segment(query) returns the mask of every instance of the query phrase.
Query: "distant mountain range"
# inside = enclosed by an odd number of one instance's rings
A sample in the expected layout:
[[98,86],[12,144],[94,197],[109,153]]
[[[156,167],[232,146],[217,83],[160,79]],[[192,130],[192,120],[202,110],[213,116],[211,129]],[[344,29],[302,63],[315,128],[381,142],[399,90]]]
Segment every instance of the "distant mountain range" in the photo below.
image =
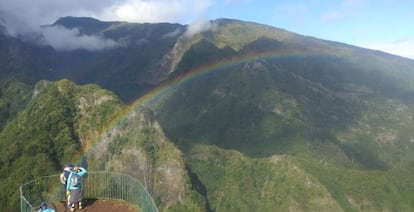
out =
[[261,24],[229,19],[219,19],[209,22],[205,28],[194,31],[187,25],[165,23],[147,24],[120,22],[104,22],[86,17],[64,17],[50,25],[42,26],[41,32],[29,40],[9,35],[5,27],[0,27],[0,177],[3,182],[0,186],[0,211],[12,211],[18,209],[18,186],[34,178],[59,172],[62,166],[70,161],[80,161],[91,170],[104,170],[126,173],[138,178],[152,195],[160,210],[167,211],[410,211],[414,209],[414,155],[414,61],[406,58],[336,42],[309,37]]

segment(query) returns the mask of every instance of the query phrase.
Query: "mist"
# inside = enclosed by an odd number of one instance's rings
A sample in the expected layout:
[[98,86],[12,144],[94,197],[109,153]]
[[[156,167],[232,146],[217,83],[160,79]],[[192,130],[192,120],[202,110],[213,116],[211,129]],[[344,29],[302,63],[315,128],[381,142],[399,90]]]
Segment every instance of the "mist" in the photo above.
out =
[[97,51],[124,46],[125,46],[125,43],[118,42],[111,39],[104,38],[96,35],[82,35],[79,30],[75,28],[72,29],[68,29],[62,26],[55,25],[41,26],[37,21],[27,21],[4,11],[0,11],[0,24],[7,35],[18,38],[26,42],[30,42],[42,46],[49,46],[58,51],[67,51],[80,50]]
[[190,37],[192,37],[197,34],[212,29],[214,30],[215,26],[215,24],[213,24],[206,18],[202,18],[188,25],[187,30],[185,33],[185,36]]
[[51,27],[46,27],[42,28],[42,38],[38,44],[48,45],[58,51],[86,50],[91,51],[96,51],[119,47],[124,45],[113,40],[97,36],[86,35],[82,35],[78,29],[68,29],[64,27],[58,26]]

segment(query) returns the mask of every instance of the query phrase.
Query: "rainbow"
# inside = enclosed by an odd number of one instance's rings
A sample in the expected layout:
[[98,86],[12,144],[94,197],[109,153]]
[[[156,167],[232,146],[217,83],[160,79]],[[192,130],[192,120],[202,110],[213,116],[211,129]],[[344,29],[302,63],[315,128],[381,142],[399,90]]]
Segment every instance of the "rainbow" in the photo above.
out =
[[208,64],[194,69],[187,72],[183,75],[170,80],[161,84],[161,85],[147,93],[133,102],[126,111],[130,112],[138,107],[143,106],[148,106],[152,104],[156,100],[164,96],[172,91],[204,76],[218,72],[228,70],[228,68],[236,66],[244,63],[262,59],[290,58],[292,57],[296,58],[299,57],[314,56],[317,54],[298,52],[291,52],[269,51],[270,52],[252,53],[246,54],[239,56],[222,60],[212,64]]
[[110,131],[125,120],[131,112],[142,106],[150,106],[162,97],[182,86],[207,75],[222,71],[229,70],[231,69],[227,69],[244,63],[262,59],[291,58],[297,58],[318,55],[313,53],[296,52],[267,51],[269,52],[251,53],[242,55],[235,57],[222,60],[212,64],[208,64],[191,70],[180,76],[165,82],[136,100],[119,113],[110,123],[108,123],[102,132],[99,139],[86,150],[85,155],[92,150],[94,146],[96,146],[102,138],[102,136],[106,136]]

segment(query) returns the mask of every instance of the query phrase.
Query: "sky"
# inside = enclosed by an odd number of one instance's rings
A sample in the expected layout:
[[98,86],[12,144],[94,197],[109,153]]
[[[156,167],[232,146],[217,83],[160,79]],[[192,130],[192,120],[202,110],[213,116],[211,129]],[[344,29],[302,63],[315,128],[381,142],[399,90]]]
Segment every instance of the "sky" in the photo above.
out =
[[[134,0],[0,0],[0,24],[5,25],[10,35],[20,35],[34,31],[43,34],[43,42],[56,48],[67,49],[69,45],[72,49],[81,48],[86,45],[93,50],[120,45],[114,41],[97,37],[80,35],[76,29],[70,30],[58,28],[54,29],[40,29],[39,25],[50,24],[60,17],[69,16],[86,16],[96,18],[103,21],[124,21],[142,23],[153,23],[164,22],[186,24],[193,26],[205,26],[207,21],[219,18],[229,18],[260,23],[280,28],[300,34],[319,38],[387,52],[414,59],[414,0],[273,0]],[[71,44],[65,46],[61,43]]]

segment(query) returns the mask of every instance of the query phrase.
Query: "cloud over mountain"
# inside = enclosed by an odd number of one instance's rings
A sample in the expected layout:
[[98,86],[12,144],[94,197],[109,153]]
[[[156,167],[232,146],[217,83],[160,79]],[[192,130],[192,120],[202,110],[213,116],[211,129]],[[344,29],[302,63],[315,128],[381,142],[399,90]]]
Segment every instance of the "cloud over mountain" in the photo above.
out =
[[55,50],[62,51],[68,51],[81,49],[86,50],[93,51],[100,50],[122,46],[122,44],[113,40],[97,36],[86,35],[82,35],[79,30],[75,28],[73,29],[69,29],[59,26],[55,26],[49,27],[42,28],[42,39],[40,40],[41,44],[48,45],[52,46]]
[[206,31],[215,27],[209,20],[205,18],[202,18],[188,25],[187,31],[185,33],[186,36],[191,37],[198,33]]
[[[35,41],[43,45],[49,45],[58,50],[73,50],[77,49],[94,50],[99,50],[116,47],[123,45],[113,40],[105,39],[101,37],[86,35],[81,35],[77,29],[68,29],[61,27],[40,27],[43,25],[49,25],[61,17],[68,16],[81,16],[98,18],[99,20],[138,22],[148,22],[152,23],[157,22],[183,22],[196,19],[208,9],[212,5],[212,0],[191,1],[193,0],[156,0],[152,1],[138,0],[92,0],[88,1],[76,0],[53,1],[43,0],[32,1],[30,0],[17,0],[9,2],[0,1],[1,15],[1,24],[9,35],[22,38],[28,41]],[[195,31],[201,31],[209,25],[203,24],[201,26],[199,20],[196,25],[191,25],[189,33],[191,34]]]

